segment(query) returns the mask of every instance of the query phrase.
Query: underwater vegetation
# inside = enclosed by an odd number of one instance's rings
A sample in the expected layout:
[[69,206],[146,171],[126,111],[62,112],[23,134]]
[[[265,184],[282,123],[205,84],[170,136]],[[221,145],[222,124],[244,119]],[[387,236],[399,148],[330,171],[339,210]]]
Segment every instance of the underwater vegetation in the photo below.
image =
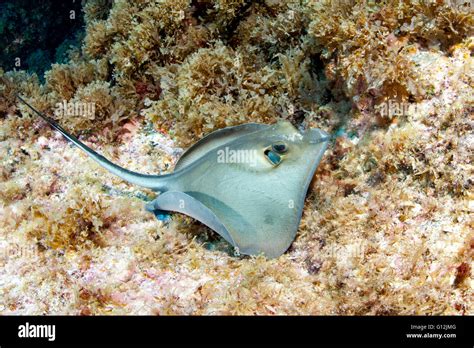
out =
[[[55,63],[41,77],[27,70],[13,70],[0,59],[0,313],[49,314],[473,314],[473,152],[474,12],[468,1],[288,1],[200,0],[126,1],[88,0],[83,3],[84,37],[81,45],[70,48],[67,61]],[[15,100],[16,92],[99,152],[127,169],[150,174],[170,172],[181,150],[212,131],[249,122],[272,123],[286,119],[299,128],[320,128],[337,136],[328,149],[310,186],[296,240],[287,253],[277,259],[235,256],[227,243],[206,227],[176,213],[169,222],[160,221],[143,209],[142,197],[153,193],[137,190],[99,168],[33,116],[29,109]],[[93,113],[58,109],[58,105],[94,105]],[[2,31],[9,27],[2,16]]]

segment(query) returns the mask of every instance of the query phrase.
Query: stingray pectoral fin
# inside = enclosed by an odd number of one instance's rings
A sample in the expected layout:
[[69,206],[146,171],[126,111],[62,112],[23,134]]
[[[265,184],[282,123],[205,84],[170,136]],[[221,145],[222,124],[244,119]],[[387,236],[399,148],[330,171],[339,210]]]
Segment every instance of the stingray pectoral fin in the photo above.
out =
[[179,212],[189,216],[199,221],[218,233],[220,235],[228,242],[235,247],[235,243],[227,229],[215,214],[207,207],[199,201],[191,196],[183,192],[173,191],[169,191],[159,195],[155,200],[147,204],[146,208],[148,211],[155,210]]

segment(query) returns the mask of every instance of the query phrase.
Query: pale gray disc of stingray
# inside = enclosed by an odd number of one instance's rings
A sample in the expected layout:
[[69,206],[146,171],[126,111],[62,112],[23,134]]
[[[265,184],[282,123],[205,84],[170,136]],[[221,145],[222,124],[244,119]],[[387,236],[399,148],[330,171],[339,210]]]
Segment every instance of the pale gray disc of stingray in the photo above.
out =
[[53,120],[37,111],[19,96],[17,97],[70,141],[80,148],[106,169],[125,180],[160,193],[158,197],[147,205],[147,210],[159,210],[179,212],[190,216],[200,221],[218,233],[241,253],[250,255],[263,254],[271,258],[280,256],[286,251],[294,239],[299,225],[307,189],[329,141],[328,133],[318,129],[309,129],[301,133],[289,122],[283,121],[270,125],[252,123],[218,130],[201,139],[184,153],[176,165],[173,173],[164,175],[147,175],[131,172],[114,164],[88,147],[66,131]]

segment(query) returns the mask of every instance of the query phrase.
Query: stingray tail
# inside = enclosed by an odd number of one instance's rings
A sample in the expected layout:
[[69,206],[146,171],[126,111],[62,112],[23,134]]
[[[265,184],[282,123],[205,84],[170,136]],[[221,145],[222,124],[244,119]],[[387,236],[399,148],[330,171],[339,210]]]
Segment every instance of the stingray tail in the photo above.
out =
[[70,134],[51,118],[40,112],[18,95],[16,97],[50,125],[53,128],[59,132],[69,141],[81,149],[90,157],[107,170],[113,174],[131,183],[147,188],[162,192],[167,190],[169,179],[173,174],[161,175],[149,175],[137,173],[123,168],[113,163],[87,146],[74,136]]

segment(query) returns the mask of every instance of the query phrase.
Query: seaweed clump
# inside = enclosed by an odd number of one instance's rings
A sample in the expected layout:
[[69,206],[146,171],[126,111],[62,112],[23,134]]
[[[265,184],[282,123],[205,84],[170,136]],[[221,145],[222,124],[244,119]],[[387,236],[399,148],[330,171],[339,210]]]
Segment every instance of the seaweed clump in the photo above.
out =
[[388,100],[407,101],[419,101],[429,97],[434,92],[430,82],[422,78],[417,72],[420,62],[416,58],[420,50],[435,51],[446,53],[456,44],[468,46],[474,31],[474,18],[468,2],[430,1],[411,1],[397,0],[376,2],[356,1],[327,1],[310,3],[312,21],[307,29],[315,39],[325,63],[326,72],[331,82],[342,87],[347,96],[351,98],[359,112],[378,111],[377,107]]
[[[75,115],[55,115],[57,119],[75,133],[85,133],[105,128],[110,130],[105,136],[111,141],[119,128],[125,121],[143,115],[158,127],[171,131],[179,144],[188,145],[212,130],[249,121],[273,122],[279,118],[290,118],[297,112],[307,115],[319,109],[320,96],[317,91],[321,83],[310,67],[313,53],[305,27],[309,23],[302,6],[294,3],[226,1],[211,3],[181,1],[154,3],[116,1],[106,12],[102,1],[93,0],[86,3],[84,7],[86,30],[82,48],[69,50],[70,61],[65,64],[55,64],[46,72],[40,95],[30,97],[41,110],[54,114],[57,104],[64,101],[95,103],[97,112],[89,119]],[[13,83],[12,77],[8,74],[5,79]],[[233,31],[226,26],[228,22],[232,23]]]

